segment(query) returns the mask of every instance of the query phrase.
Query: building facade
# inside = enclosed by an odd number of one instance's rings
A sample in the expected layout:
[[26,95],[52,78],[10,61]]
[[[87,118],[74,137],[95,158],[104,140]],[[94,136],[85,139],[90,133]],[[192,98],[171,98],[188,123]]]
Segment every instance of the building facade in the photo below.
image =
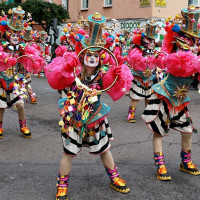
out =
[[[98,12],[106,17],[110,17],[110,22],[108,19],[106,24],[110,25],[113,23],[111,19],[115,19],[119,22],[119,26],[115,28],[114,32],[118,32],[118,30],[132,30],[136,29],[139,25],[141,27],[146,25],[146,20],[153,18],[157,20],[159,25],[161,26],[165,23],[165,19],[170,16],[174,18],[176,14],[180,13],[182,8],[187,8],[189,0],[47,0],[47,1],[61,5],[63,5],[69,13],[70,19],[67,20],[67,22],[75,22],[82,17],[86,19],[90,15]],[[198,8],[200,4],[200,0],[192,0]],[[161,32],[160,35],[165,34]]]
[[[93,12],[98,12],[107,17],[109,16],[118,20],[134,19],[138,19],[159,18],[166,18],[170,16],[174,17],[177,13],[179,13],[181,9],[187,7],[188,3],[188,0],[51,0],[51,2],[64,5],[68,11],[71,19],[68,21],[73,22],[78,20],[82,15],[85,19],[89,15],[95,13]],[[194,0],[196,5],[199,6],[200,0]]]

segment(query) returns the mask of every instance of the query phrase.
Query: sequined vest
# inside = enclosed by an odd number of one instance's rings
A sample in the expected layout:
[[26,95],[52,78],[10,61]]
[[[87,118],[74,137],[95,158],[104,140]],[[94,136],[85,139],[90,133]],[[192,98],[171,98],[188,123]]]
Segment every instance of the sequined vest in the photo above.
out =
[[158,94],[163,96],[168,99],[172,106],[177,107],[185,103],[190,101],[190,99],[187,95],[188,90],[193,80],[193,78],[191,77],[176,77],[170,74],[166,77],[166,78],[159,83],[153,85],[153,90]]

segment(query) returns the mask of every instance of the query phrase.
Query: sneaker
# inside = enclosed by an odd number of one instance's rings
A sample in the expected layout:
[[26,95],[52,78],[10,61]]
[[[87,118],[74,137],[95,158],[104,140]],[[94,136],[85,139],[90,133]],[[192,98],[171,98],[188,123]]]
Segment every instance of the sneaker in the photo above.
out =
[[57,189],[56,200],[68,200],[67,193],[67,189],[69,188],[65,187],[58,187]]
[[196,165],[193,164],[191,158],[191,150],[187,150],[189,151],[181,151],[181,156],[182,160],[180,165],[179,168],[180,170],[193,175],[199,175],[200,173],[200,172],[197,168]]
[[131,123],[135,123],[136,122],[135,117],[135,110],[129,109],[127,120],[127,122]]
[[32,138],[31,132],[29,130],[27,126],[25,127],[24,127],[20,129],[21,131],[21,132],[25,138]]
[[158,180],[167,181],[171,181],[171,176],[168,174],[167,169],[165,165],[164,156],[162,153],[163,152],[156,152],[158,153],[154,153],[154,156],[155,164],[157,168],[157,178]]
[[31,104],[37,104],[37,101],[35,97],[31,97],[30,100]]
[[159,169],[157,169],[157,178],[158,180],[167,181],[171,181],[171,176],[168,174],[167,169],[165,165],[159,165]]
[[62,176],[58,175],[58,177],[57,181],[58,181],[57,185],[57,189],[56,200],[68,200],[67,194],[68,190],[69,178],[69,174],[65,176]]
[[112,188],[117,191],[121,193],[127,193],[131,190],[130,189],[126,184],[126,181],[118,177],[117,177],[113,179],[111,179],[111,185],[110,183],[111,188]]
[[190,162],[183,164],[183,163],[182,161],[179,167],[180,170],[187,173],[194,175],[199,175],[200,174],[200,170],[197,169],[196,165],[193,164],[191,160]]

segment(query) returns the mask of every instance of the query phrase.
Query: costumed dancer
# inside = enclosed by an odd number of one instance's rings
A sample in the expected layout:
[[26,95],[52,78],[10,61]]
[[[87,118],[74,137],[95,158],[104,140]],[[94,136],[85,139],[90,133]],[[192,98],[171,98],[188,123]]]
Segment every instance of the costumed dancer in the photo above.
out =
[[131,100],[128,113],[127,121],[131,123],[135,123],[136,122],[135,118],[135,114],[138,103],[141,100],[145,100],[145,106],[146,106],[151,96],[153,81],[155,78],[155,74],[153,74],[153,70],[154,72],[156,68],[155,62],[156,62],[155,40],[158,36],[157,35],[156,27],[157,29],[157,23],[153,20],[148,20],[147,23],[145,32],[142,30],[138,29],[134,30],[132,42],[134,45],[133,49],[129,51],[128,58],[128,63],[131,68],[132,73],[134,77],[134,78],[131,89],[130,88],[129,95],[131,99]]
[[[73,37],[77,34],[78,35],[80,35],[80,32],[82,32],[83,36],[85,34],[85,30],[84,32],[83,30],[79,32],[78,33],[79,28],[77,27],[76,22],[73,26],[71,23],[68,23],[67,25],[62,28],[61,36],[60,39],[61,45],[58,46],[55,51],[56,57],[60,56],[64,56],[63,55],[66,51],[71,52],[75,52],[75,42],[76,44],[75,37]],[[58,93],[60,93],[60,98],[64,98],[68,96],[67,95],[68,91],[65,89],[61,90],[58,90]],[[63,122],[62,118],[59,122],[59,126],[62,127],[64,122]]]
[[[57,90],[66,88],[68,92],[66,98],[60,99],[59,104],[60,111],[63,117],[64,124],[62,128],[62,136],[64,152],[60,165],[60,169],[58,177],[57,191],[56,200],[64,200],[68,199],[67,195],[71,168],[72,163],[72,159],[76,156],[83,146],[89,147],[91,154],[100,156],[106,171],[109,177],[111,182],[110,186],[114,189],[122,193],[128,193],[130,189],[129,188],[124,180],[120,178],[118,170],[114,162],[110,149],[111,145],[109,141],[113,139],[107,118],[110,108],[100,100],[101,93],[103,88],[106,88],[107,92],[114,101],[122,97],[131,86],[131,82],[133,78],[128,67],[124,64],[119,66],[115,65],[111,66],[107,71],[101,69],[101,51],[104,47],[105,44],[102,38],[102,29],[105,25],[106,18],[98,13],[88,16],[88,21],[84,20],[84,28],[90,32],[80,37],[80,42],[77,42],[76,48],[76,52],[80,52],[77,56],[74,52],[67,52],[61,57],[56,57],[50,64],[45,67],[45,72],[50,86]],[[78,59],[79,55],[82,66]],[[76,73],[78,77],[74,78]]]
[[124,35],[123,33],[117,33],[115,39],[115,45],[113,49],[113,53],[117,59],[120,64],[125,63],[126,63],[127,59],[128,51],[127,44],[127,40],[125,40]]
[[76,24],[72,25],[73,24],[69,23],[63,27],[62,30],[60,39],[61,45],[61,46],[65,46],[67,47],[67,51],[71,51],[74,52],[75,50],[75,45],[74,47],[75,41],[75,40],[74,36],[76,32],[76,28],[77,28]]
[[[51,53],[51,49],[49,44],[47,44],[48,35],[47,32],[43,31],[41,31],[37,33],[35,39],[35,43],[34,41],[35,45],[37,46],[34,46],[34,44],[32,44],[36,49],[40,51],[40,56],[47,61],[46,62],[46,63],[50,63],[51,61],[51,57],[52,57]],[[38,77],[42,76],[41,75],[41,73],[38,73]]]
[[193,76],[200,70],[199,60],[197,56],[198,49],[197,42],[200,35],[198,21],[200,15],[200,11],[193,4],[189,4],[188,8],[182,9],[182,14],[176,16],[172,23],[166,22],[166,26],[165,28],[167,33],[165,36],[162,50],[170,54],[166,57],[165,54],[160,54],[158,60],[159,60],[158,65],[161,69],[167,67],[168,76],[160,83],[153,86],[153,94],[142,116],[147,125],[154,133],[153,138],[154,159],[157,170],[157,179],[165,181],[166,180],[171,180],[171,177],[167,171],[165,164],[162,146],[162,137],[169,135],[169,130],[172,129],[179,131],[181,134],[181,162],[179,168],[182,171],[194,175],[199,175],[200,173],[199,169],[194,165],[191,159],[191,155],[192,133],[197,131],[193,126],[187,106],[189,104],[190,100],[187,94],[189,87],[193,80]]
[[[25,77],[25,81],[26,87],[25,87],[28,93],[31,105],[32,104],[37,104],[36,94],[33,91],[31,85],[31,73],[29,73],[23,68],[25,67],[22,67],[22,71],[20,73],[24,75]],[[23,42],[27,45],[28,44],[32,45],[31,44],[33,40],[33,31],[31,27],[30,26],[26,26],[25,28],[24,26],[24,29],[22,33],[22,38]]]
[[38,52],[33,48],[31,48],[22,43],[19,43],[19,41],[23,27],[25,12],[20,6],[12,9],[12,15],[10,19],[7,19],[7,16],[1,18],[1,24],[0,28],[6,40],[1,42],[0,49],[0,95],[0,138],[3,138],[3,131],[4,131],[2,127],[5,108],[9,108],[13,106],[16,106],[18,114],[20,127],[21,132],[25,138],[32,138],[31,133],[26,123],[25,111],[23,98],[25,97],[26,90],[24,81],[25,77],[20,73],[21,69],[21,63],[25,67],[26,71],[30,72],[37,71],[44,67],[43,59],[38,56],[39,52]]

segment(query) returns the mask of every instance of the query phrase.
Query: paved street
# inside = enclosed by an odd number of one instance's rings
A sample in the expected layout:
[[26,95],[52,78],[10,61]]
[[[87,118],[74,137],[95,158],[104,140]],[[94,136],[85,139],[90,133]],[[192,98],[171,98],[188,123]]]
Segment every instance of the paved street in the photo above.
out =
[[[200,176],[193,176],[182,172],[178,169],[180,161],[180,133],[173,131],[171,136],[165,138],[163,144],[165,159],[168,170],[172,177],[172,182],[163,182],[156,180],[156,168],[154,164],[151,138],[152,134],[140,117],[144,108],[144,102],[140,102],[136,114],[137,123],[133,124],[127,123],[126,120],[129,103],[129,98],[125,97],[114,103],[105,93],[101,99],[111,107],[111,111],[108,118],[115,139],[112,143],[111,151],[121,175],[127,182],[132,191],[128,194],[120,194],[109,187],[109,180],[98,156],[93,156],[89,154],[87,149],[83,149],[79,155],[74,159],[71,174],[69,189],[69,200],[153,200],[157,199],[174,200],[195,200],[200,199],[199,187],[200,183]],[[38,98],[38,105],[25,104],[26,110],[27,122],[33,136],[33,139],[26,139],[21,136],[19,127],[17,113],[14,108],[6,110],[3,125],[5,135],[4,139],[0,140],[0,200],[54,200],[56,192],[56,182],[59,165],[62,154],[62,143],[58,123],[60,118],[57,105],[59,94],[48,86],[47,80],[43,77],[39,78],[33,76],[32,87]],[[192,100],[189,107],[193,121],[195,127],[200,131],[200,96],[196,90],[190,90],[189,94]],[[200,167],[200,136],[194,135],[192,152],[193,162]]]

